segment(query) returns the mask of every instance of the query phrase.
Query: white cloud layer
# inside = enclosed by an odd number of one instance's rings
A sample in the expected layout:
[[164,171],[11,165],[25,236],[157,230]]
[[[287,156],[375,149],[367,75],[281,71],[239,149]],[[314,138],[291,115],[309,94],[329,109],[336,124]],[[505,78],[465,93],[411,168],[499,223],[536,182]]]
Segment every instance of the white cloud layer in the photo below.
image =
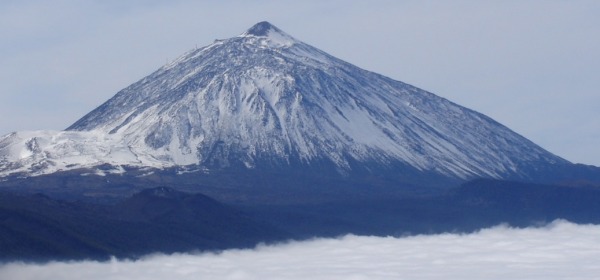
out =
[[312,279],[462,279],[596,279],[600,273],[600,225],[577,225],[562,221],[557,221],[543,228],[514,229],[501,226],[466,235],[454,234],[428,235],[401,238],[385,237],[346,236],[339,239],[323,239],[272,246],[261,246],[253,250],[230,250],[216,254],[153,256],[137,261],[51,263],[42,265],[20,264],[10,264],[0,267],[0,279],[85,279],[89,280],[100,279],[252,279]]

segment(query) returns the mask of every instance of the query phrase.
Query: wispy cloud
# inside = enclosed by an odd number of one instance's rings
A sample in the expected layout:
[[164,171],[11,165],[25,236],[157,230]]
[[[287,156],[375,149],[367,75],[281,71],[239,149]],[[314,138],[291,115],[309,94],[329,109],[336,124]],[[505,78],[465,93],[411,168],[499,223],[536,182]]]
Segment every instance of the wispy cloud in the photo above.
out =
[[230,250],[215,254],[155,255],[136,261],[50,263],[42,265],[22,264],[9,264],[0,268],[0,279],[186,279],[434,279],[592,279],[600,275],[600,225],[575,225],[561,220],[542,228],[513,229],[501,226],[466,235],[454,234],[428,235],[398,238],[384,237],[347,236],[337,239],[322,239],[271,246],[261,246],[253,250]]

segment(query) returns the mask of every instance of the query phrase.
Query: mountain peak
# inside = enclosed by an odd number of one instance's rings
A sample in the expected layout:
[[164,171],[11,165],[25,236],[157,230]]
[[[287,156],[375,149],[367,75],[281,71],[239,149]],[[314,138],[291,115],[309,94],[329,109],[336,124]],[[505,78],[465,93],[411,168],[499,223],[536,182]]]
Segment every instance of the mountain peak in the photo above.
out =
[[244,35],[248,35],[261,36],[265,37],[269,35],[270,31],[274,31],[279,33],[283,33],[282,32],[281,30],[270,23],[266,21],[263,21],[256,24],[249,29],[244,33]]
[[272,48],[276,48],[289,47],[293,45],[298,42],[298,41],[275,26],[265,20],[256,24],[246,31],[240,36],[247,38],[251,43],[256,44],[260,46],[267,46]]

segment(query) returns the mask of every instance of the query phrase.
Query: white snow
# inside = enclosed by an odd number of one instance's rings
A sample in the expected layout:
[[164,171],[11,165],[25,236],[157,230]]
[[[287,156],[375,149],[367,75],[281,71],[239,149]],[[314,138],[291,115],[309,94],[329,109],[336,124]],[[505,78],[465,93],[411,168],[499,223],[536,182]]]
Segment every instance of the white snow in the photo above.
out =
[[290,36],[286,34],[272,30],[270,30],[267,37],[269,39],[265,41],[262,43],[266,43],[266,45],[272,48],[275,48],[290,47],[294,44],[295,40]]

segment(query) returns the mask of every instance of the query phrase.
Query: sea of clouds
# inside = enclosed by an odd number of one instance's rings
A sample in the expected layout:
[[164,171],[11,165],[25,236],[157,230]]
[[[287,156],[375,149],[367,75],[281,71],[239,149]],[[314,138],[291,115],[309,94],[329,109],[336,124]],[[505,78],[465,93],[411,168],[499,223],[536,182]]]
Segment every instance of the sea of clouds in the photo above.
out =
[[543,227],[519,229],[499,226],[470,234],[445,234],[402,237],[375,237],[350,235],[335,239],[321,239],[268,246],[260,246],[251,250],[229,250],[219,253],[160,255],[149,256],[140,260],[114,260],[107,262],[84,261],[80,262],[58,262],[43,264],[10,263],[0,266],[0,279],[150,279],[308,279],[312,280],[325,279],[495,279],[595,279],[600,276],[600,225],[578,225],[563,221],[556,221]]

